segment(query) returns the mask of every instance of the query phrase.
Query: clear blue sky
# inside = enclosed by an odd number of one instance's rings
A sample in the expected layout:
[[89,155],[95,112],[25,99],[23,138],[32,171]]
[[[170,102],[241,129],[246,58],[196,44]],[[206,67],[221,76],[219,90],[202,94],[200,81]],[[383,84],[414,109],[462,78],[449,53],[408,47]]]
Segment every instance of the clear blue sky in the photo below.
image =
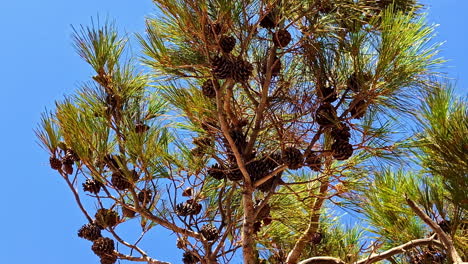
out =
[[[0,2],[0,27],[1,31],[0,52],[0,125],[0,140],[3,151],[0,152],[1,182],[0,200],[2,204],[0,211],[0,243],[1,263],[10,264],[24,263],[51,264],[68,264],[99,263],[98,258],[90,250],[91,243],[76,237],[76,230],[86,221],[78,209],[63,180],[48,167],[48,154],[37,146],[33,131],[45,107],[53,108],[53,102],[72,92],[80,82],[86,80],[92,73],[90,68],[75,53],[71,45],[70,37],[72,30],[70,25],[89,24],[92,16],[108,17],[116,20],[116,25],[124,32],[143,32],[145,16],[150,15],[154,10],[150,0],[129,1],[117,0],[107,0],[93,1],[89,0],[73,1],[46,0],[40,1],[5,1]],[[449,60],[444,71],[457,80],[457,92],[461,95],[467,95],[468,87],[468,52],[466,48],[468,41],[468,17],[465,12],[468,8],[468,0],[425,0],[429,5],[429,21],[439,24],[437,41],[446,41],[441,55]],[[172,240],[168,240],[167,234],[155,234],[145,248],[152,254],[162,260],[180,263],[181,251],[175,248]],[[133,49],[138,53],[138,46],[134,45]]]

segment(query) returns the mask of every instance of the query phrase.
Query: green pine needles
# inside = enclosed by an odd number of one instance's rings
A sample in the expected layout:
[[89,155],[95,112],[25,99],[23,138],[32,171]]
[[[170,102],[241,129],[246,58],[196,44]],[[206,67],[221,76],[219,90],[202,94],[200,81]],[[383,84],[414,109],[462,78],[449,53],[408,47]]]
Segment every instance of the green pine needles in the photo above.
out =
[[[253,263],[449,263],[467,260],[467,154],[468,114],[465,100],[453,100],[446,88],[432,79],[443,60],[437,57],[438,45],[432,45],[434,27],[426,24],[419,3],[408,0],[312,0],[308,1],[256,0],[216,1],[194,0],[154,0],[158,13],[146,21],[146,34],[137,36],[142,52],[127,60],[122,57],[129,38],[119,36],[116,28],[108,22],[75,28],[73,40],[77,53],[96,71],[76,92],[57,102],[55,109],[44,113],[36,133],[40,143],[50,155],[50,165],[67,183],[87,221],[79,233],[93,242],[93,250],[104,264],[120,260],[153,263],[169,263],[159,259],[153,243],[145,243],[147,235],[163,230],[171,231],[175,248],[181,249],[178,263]],[[125,226],[141,237],[121,235],[119,226]],[[405,126],[408,121],[418,121],[418,127]],[[415,99],[424,95],[423,103]]]

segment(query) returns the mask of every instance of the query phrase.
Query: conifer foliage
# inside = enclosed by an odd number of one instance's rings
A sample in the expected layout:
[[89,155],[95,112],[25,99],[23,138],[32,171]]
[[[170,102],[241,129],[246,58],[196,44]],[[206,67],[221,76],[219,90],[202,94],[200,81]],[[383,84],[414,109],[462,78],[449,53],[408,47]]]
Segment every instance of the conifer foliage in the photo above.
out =
[[[142,62],[128,61],[122,58],[127,42],[111,23],[76,28],[73,40],[78,53],[96,72],[77,92],[57,102],[55,110],[45,113],[36,132],[43,146],[49,153],[50,166],[66,181],[87,221],[78,231],[79,236],[92,242],[91,250],[100,258],[101,263],[115,263],[118,259],[149,263],[169,263],[147,254],[155,244],[143,243],[146,235],[165,228],[173,234],[175,248],[180,249],[180,263],[230,263],[240,257],[244,263],[370,263],[385,260],[419,263],[439,263],[467,256],[457,252],[466,240],[460,239],[461,220],[466,214],[449,206],[441,207],[432,215],[419,215],[417,209],[411,211],[403,198],[407,194],[409,203],[414,200],[421,206],[428,206],[418,184],[395,185],[391,192],[378,187],[384,182],[390,186],[392,174],[376,174],[373,164],[394,161],[402,151],[397,137],[390,136],[395,116],[411,113],[416,105],[409,101],[417,94],[431,89],[430,74],[438,62],[436,46],[429,46],[433,31],[418,12],[420,5],[414,1],[348,0],[285,1],[279,0],[226,1],[186,0],[154,0],[158,14],[146,20],[146,34],[138,36],[142,52],[134,55]],[[374,227],[378,240],[371,245],[360,227],[344,228],[333,210],[339,206],[359,213]],[[452,220],[450,232],[438,230],[423,217],[435,220],[444,216]],[[384,210],[386,195],[393,192],[400,201],[401,210]],[[136,242],[119,235],[120,225],[130,226],[142,237]],[[384,232],[397,229],[398,225],[407,225],[406,232]],[[407,223],[397,222],[406,215]],[[374,221],[379,217],[386,221]]]

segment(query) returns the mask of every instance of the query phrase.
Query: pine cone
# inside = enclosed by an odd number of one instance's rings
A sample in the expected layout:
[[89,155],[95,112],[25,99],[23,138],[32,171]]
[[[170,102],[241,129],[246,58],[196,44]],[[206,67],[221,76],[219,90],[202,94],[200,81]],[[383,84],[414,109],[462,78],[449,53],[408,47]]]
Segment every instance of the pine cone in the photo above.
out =
[[135,217],[136,212],[132,210],[125,207],[122,207],[122,215],[125,217],[131,218]]
[[264,160],[265,164],[266,167],[271,171],[273,170],[280,165],[283,164],[283,163],[280,152],[273,152],[275,153],[271,153],[268,157],[261,158]]
[[203,95],[209,98],[215,98],[216,96],[216,92],[214,86],[213,80],[211,79],[207,79],[202,85],[202,91]]
[[182,216],[196,215],[196,214],[200,213],[201,209],[202,209],[202,205],[198,203],[191,199],[184,202],[176,205],[175,212],[177,215]]
[[193,139],[193,144],[199,147],[212,147],[214,144],[214,142],[213,138],[207,137],[198,137]]
[[226,53],[230,53],[234,48],[236,43],[236,39],[235,38],[231,36],[223,35],[220,39],[219,44],[222,51]]
[[271,29],[275,27],[276,27],[277,23],[276,24],[276,19],[272,12],[268,12],[261,20],[259,24],[262,27],[267,29]]
[[182,260],[184,264],[195,264],[199,262],[200,260],[196,255],[191,252],[187,252],[189,251],[185,252],[184,252]]
[[315,115],[316,121],[319,125],[323,126],[327,126],[335,124],[337,121],[337,114],[335,109],[331,104],[325,103],[320,106],[316,111]]
[[191,213],[192,215],[196,215],[200,213],[202,208],[202,205],[191,199],[186,201],[188,205],[189,204],[192,208]]
[[205,34],[211,38],[214,38],[215,35],[219,35],[223,29],[221,24],[219,23],[214,23],[212,24],[207,24],[205,27]]
[[[265,204],[257,214],[256,220],[262,220],[266,218],[270,217],[271,207],[268,203],[266,204]],[[254,207],[254,210],[257,211],[260,205],[261,201],[257,201],[257,202]]]
[[353,72],[349,77],[347,81],[347,87],[353,91],[357,93],[358,92],[361,90],[361,84],[360,84],[358,76],[356,72]]
[[249,162],[245,165],[248,173],[252,180],[252,181],[256,181],[268,175],[270,171],[269,167],[268,169],[268,164],[265,159],[259,159],[261,160],[256,160]]
[[188,187],[182,192],[182,196],[187,197],[191,197],[193,194],[193,189],[192,187]]
[[62,167],[62,163],[59,159],[54,156],[49,157],[50,167],[55,170],[57,170],[61,168]]
[[267,225],[271,224],[272,220],[272,218],[270,217],[268,217],[262,220],[262,222],[263,226],[267,226]]
[[149,189],[142,189],[137,195],[137,197],[140,203],[143,203],[141,204],[145,205],[149,204],[152,200],[153,195],[151,190]]
[[450,234],[451,232],[451,221],[449,220],[443,220],[438,223],[438,224],[443,231],[447,234]]
[[351,114],[351,117],[356,119],[360,119],[361,118],[365,115],[367,108],[367,102],[363,99],[355,98],[350,104],[348,109]]
[[103,228],[112,227],[116,226],[119,220],[119,218],[118,213],[112,210],[102,208],[97,211],[95,215],[96,223],[97,224]]
[[332,12],[334,8],[334,7],[331,1],[329,0],[318,0],[316,3],[317,9],[318,11],[326,14]]
[[62,160],[62,169],[65,173],[70,175],[73,174],[73,162],[69,160]]
[[351,144],[347,141],[341,140],[337,140],[339,141],[335,141],[332,145],[331,148],[333,151],[333,157],[338,160],[345,160],[352,156],[353,152],[353,148]]
[[278,183],[282,182],[281,176],[282,174],[282,172],[279,173],[268,180],[262,184],[257,187],[257,189],[263,192],[268,192],[273,189],[275,189],[278,184]]
[[135,132],[140,134],[144,133],[148,131],[150,127],[147,125],[141,122],[140,122],[136,124],[135,125]]
[[92,241],[96,240],[97,239],[102,236],[101,233],[101,227],[93,223],[89,223],[85,225],[84,225],[79,229],[78,234],[79,237],[82,238]]
[[114,113],[118,106],[118,99],[116,95],[113,95],[109,94],[106,96],[107,114],[110,115],[113,113]]
[[[243,133],[242,130],[238,129],[230,129],[229,133],[233,141],[239,152],[242,154],[247,143],[246,138]],[[226,150],[228,159],[229,161],[235,163],[236,161],[233,150],[232,150],[227,138],[224,138],[223,141],[224,146]]]
[[337,100],[337,94],[334,87],[332,86],[323,86],[320,88],[320,92],[321,94],[319,95],[322,101],[326,103],[331,103]]
[[132,187],[132,185],[126,178],[122,173],[118,172],[114,172],[112,175],[111,180],[111,182],[115,188],[115,189],[120,190],[125,190],[131,187]]
[[131,179],[134,183],[138,182],[138,181],[140,177],[140,175],[134,168],[131,172]]
[[145,205],[151,202],[153,195],[151,190],[149,189],[142,189],[137,195],[137,197],[140,203],[145,204]]
[[93,244],[92,246],[92,250],[96,255],[101,256],[112,255],[114,251],[115,247],[114,246],[114,242],[112,239],[105,237],[101,237],[97,239],[96,239]]
[[65,155],[65,160],[70,161],[72,163],[80,160],[76,153],[71,149],[67,149]]
[[322,166],[322,162],[320,157],[313,153],[312,153],[306,158],[305,163],[308,167],[315,171],[320,171]]
[[207,152],[207,151],[206,147],[203,147],[199,146],[197,147],[192,149],[191,151],[191,155],[195,156],[196,157],[203,157]]
[[233,167],[229,169],[227,174],[226,175],[227,178],[232,181],[239,181],[243,179],[243,175],[239,168],[236,166]]
[[231,78],[233,74],[234,68],[236,67],[235,65],[228,57],[224,56],[215,56],[212,61],[212,73],[215,78],[220,79],[224,79]]
[[316,244],[320,244],[320,241],[321,243],[323,237],[322,233],[318,232],[314,232],[316,233],[313,233],[312,238],[312,240],[311,240],[313,244],[318,245]]
[[242,152],[246,144],[246,137],[241,130],[235,129],[231,130],[230,129],[229,133],[239,151]]
[[295,170],[301,168],[302,166],[303,161],[303,157],[301,152],[299,149],[292,147],[287,147],[282,153],[282,161],[287,165],[289,169]]
[[234,64],[234,68],[232,73],[232,77],[235,81],[240,83],[247,82],[252,74],[253,68],[252,64],[245,60],[244,60],[240,57],[239,57],[235,60]]
[[102,257],[101,255],[100,263],[103,264],[112,264],[116,263],[117,260],[117,256],[113,255],[103,255]]
[[102,183],[96,180],[92,179],[88,179],[82,184],[83,190],[94,194],[98,194],[102,186],[103,186]]
[[350,128],[346,125],[347,124],[342,122],[336,126],[332,128],[331,133],[331,135],[335,141],[340,140],[349,141],[349,140],[351,136],[350,132]]
[[276,46],[284,48],[285,47],[289,44],[292,39],[291,34],[285,29],[281,29],[275,33],[273,37],[273,41]]
[[208,241],[212,241],[217,239],[219,235],[219,233],[218,229],[214,226],[210,224],[205,224],[207,225],[203,225],[200,231],[204,238]]
[[218,180],[222,180],[227,177],[226,176],[224,169],[218,164],[215,164],[211,166],[212,167],[208,169],[208,176],[212,177]]
[[253,233],[256,234],[260,231],[262,226],[262,222],[260,221],[256,221],[253,226]]
[[63,156],[61,161],[62,165],[62,170],[67,174],[73,174],[73,165],[76,157],[70,149],[67,149],[66,152],[67,153]]

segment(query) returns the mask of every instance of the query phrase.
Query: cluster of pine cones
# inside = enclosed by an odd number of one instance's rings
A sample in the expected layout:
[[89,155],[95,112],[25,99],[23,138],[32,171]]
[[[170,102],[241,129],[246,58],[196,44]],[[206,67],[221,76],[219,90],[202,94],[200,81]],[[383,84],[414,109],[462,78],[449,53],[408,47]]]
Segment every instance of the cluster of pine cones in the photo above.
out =
[[[272,11],[269,11],[264,14],[259,23],[260,26],[264,28],[269,30],[272,34],[272,40],[275,46],[280,48],[284,48],[285,47],[289,44],[292,39],[292,37],[288,30],[284,28],[276,29],[279,25],[279,20],[280,22],[281,17],[276,10]],[[275,30],[277,31],[272,31]]]
[[363,95],[364,86],[368,86],[368,83],[372,76],[368,73],[358,73],[354,72],[348,79],[347,84],[348,89],[354,92],[353,99],[349,104],[348,112],[350,113],[352,118],[361,119],[365,114],[369,103],[365,99]]
[[[351,157],[353,153],[353,146],[349,143],[351,135],[349,126],[345,123],[341,121],[342,117],[346,117],[345,114],[349,113],[351,118],[359,119],[364,117],[369,104],[365,98],[364,94],[369,81],[371,79],[371,75],[367,73],[352,73],[347,80],[347,90],[353,92],[352,101],[348,104],[348,108],[343,111],[343,116],[338,118],[337,111],[338,106],[334,106],[331,104],[339,98],[335,88],[331,85],[319,87],[317,92],[321,103],[315,112],[315,122],[322,127],[330,129],[333,142],[331,148],[334,158],[338,160],[345,160]],[[313,166],[310,167],[314,170]]]
[[252,64],[243,59],[241,55],[235,56],[231,53],[234,49],[236,45],[236,39],[232,36],[226,34],[220,35],[220,31],[210,33],[216,34],[215,39],[218,39],[219,52],[210,59],[212,75],[217,80],[207,80],[203,85],[203,94],[212,99],[215,95],[213,82],[218,80],[227,79],[232,79],[235,81],[240,83],[247,82],[252,74],[253,68]]
[[334,107],[330,104],[323,104],[316,110],[316,121],[319,125],[324,126],[331,127],[331,135],[334,141],[331,147],[333,154],[334,158],[338,160],[345,160],[349,158],[353,153],[353,147],[349,142],[351,134],[350,133],[350,128],[343,122],[337,123],[338,119],[336,116],[336,111]]
[[78,231],[78,236],[82,238],[93,242],[91,249],[96,255],[100,257],[100,264],[113,264],[117,262],[117,257],[114,252],[115,247],[114,245],[114,241],[107,237],[103,237],[101,234],[101,230],[104,228],[96,222],[97,223],[89,223],[82,226]]
[[[237,41],[233,36],[221,33],[223,27],[219,24],[210,25],[206,28],[210,28],[206,31],[210,37],[215,37],[218,41],[219,54],[215,55],[210,59],[211,63],[211,71],[215,80],[211,79],[206,80],[202,85],[202,91],[205,96],[209,98],[214,98],[216,94],[215,90],[217,86],[217,80],[228,79],[232,79],[236,82],[243,83],[248,81],[252,74],[253,68],[252,64],[244,59],[240,56],[235,56],[230,53],[234,50]],[[270,30],[272,37],[272,41],[277,48],[283,48],[287,46],[292,39],[292,37],[288,30],[283,28],[273,31],[278,25],[277,17],[271,12],[269,12],[260,20],[259,25],[262,27]],[[281,69],[281,62],[277,57],[272,64],[272,76],[278,76]],[[265,64],[262,70],[265,74],[267,64]]]
[[65,151],[61,150],[59,151],[62,156],[60,159],[55,156],[55,154],[53,155],[49,158],[50,166],[52,169],[57,170],[61,170],[67,174],[73,174],[73,167],[74,163],[79,161],[80,160],[76,153],[71,149],[67,147]]
[[[246,169],[253,183],[269,175],[278,167],[283,164],[292,170],[296,170],[300,168],[305,164],[303,155],[301,151],[294,147],[286,147],[282,152],[274,152],[268,155],[258,155],[255,153],[251,153],[247,156],[243,151],[247,143],[245,135],[241,133],[230,133],[240,153],[244,154],[245,157],[249,157],[248,161],[245,163]],[[226,142],[225,146],[228,151],[228,165],[216,163],[209,168],[207,172],[208,176],[218,180],[222,180],[227,179],[233,181],[241,181],[243,178],[242,172],[238,167],[234,156],[229,154],[230,146]],[[277,184],[281,182],[281,174],[277,174],[265,182],[258,186],[259,191],[268,192]],[[316,168],[320,167],[321,160],[317,158],[313,162],[309,159],[310,165]]]

